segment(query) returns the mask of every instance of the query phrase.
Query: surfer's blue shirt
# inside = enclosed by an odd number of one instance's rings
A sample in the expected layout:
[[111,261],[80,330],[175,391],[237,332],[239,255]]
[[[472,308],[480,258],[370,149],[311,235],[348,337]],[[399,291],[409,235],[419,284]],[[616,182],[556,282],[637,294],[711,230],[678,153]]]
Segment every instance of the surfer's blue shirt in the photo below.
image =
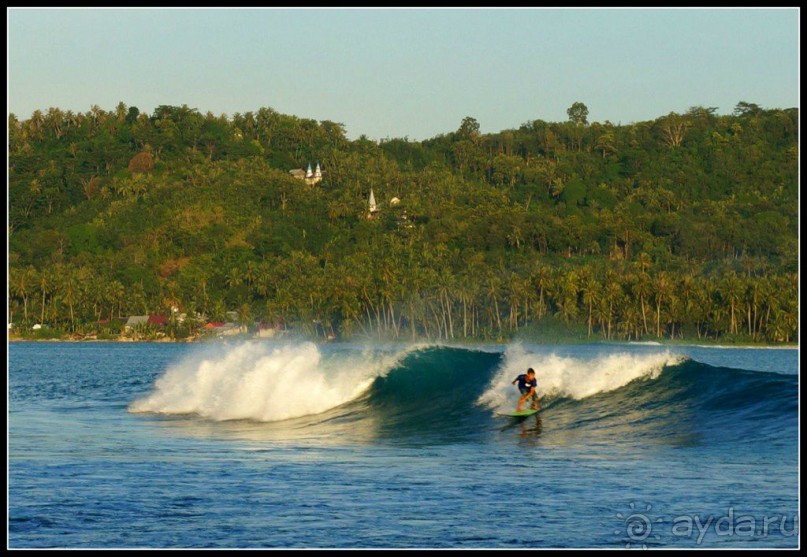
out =
[[535,377],[531,380],[528,379],[526,374],[522,374],[517,377],[519,390],[526,393],[530,390],[530,387],[537,387],[537,381]]

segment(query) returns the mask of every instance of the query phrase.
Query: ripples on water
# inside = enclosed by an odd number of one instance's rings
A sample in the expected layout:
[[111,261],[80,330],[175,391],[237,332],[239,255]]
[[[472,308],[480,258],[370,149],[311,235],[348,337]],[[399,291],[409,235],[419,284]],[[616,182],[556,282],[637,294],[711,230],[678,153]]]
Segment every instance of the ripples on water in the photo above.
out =
[[[793,517],[797,509],[797,351],[594,345],[567,347],[516,345],[483,349],[424,346],[412,347],[316,346],[311,343],[220,345],[77,343],[11,343],[9,359],[9,547],[215,547],[500,548],[661,546],[666,547],[795,547],[799,538],[784,531],[718,536],[714,529],[687,537],[671,530],[677,518],[726,516]],[[528,367],[536,368],[544,410],[522,421],[496,416],[496,412],[515,407],[516,391],[509,381]],[[652,526],[639,537],[632,528],[646,518]]]

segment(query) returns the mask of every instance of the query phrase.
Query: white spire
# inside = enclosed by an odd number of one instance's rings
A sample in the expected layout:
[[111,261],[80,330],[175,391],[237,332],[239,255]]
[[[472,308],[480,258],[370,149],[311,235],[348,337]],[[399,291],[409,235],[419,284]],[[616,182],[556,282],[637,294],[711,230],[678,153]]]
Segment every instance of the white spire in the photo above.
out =
[[321,178],[322,175],[320,165],[318,162],[316,165],[316,169],[314,174],[316,178]]
[[309,162],[306,173],[306,178],[311,178],[313,174],[312,171],[311,165]]
[[375,212],[377,209],[376,203],[373,192],[372,187],[371,190],[369,198],[369,208],[370,212]]

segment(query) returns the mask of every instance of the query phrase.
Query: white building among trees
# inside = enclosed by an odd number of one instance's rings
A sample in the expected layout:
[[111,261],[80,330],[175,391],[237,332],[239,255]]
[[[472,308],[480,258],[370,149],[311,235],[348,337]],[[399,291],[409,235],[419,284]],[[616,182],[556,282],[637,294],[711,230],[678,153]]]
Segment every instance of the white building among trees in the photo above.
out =
[[319,162],[316,164],[316,168],[313,172],[310,162],[306,170],[299,168],[290,170],[289,173],[294,177],[305,181],[309,185],[314,185],[322,180],[322,173]]

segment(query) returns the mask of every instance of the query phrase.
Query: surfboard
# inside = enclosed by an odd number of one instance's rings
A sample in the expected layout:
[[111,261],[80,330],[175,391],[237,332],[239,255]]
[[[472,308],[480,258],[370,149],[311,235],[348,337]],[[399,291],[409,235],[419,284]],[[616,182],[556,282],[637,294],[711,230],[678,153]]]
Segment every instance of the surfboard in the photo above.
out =
[[527,409],[519,412],[505,413],[501,413],[498,415],[509,417],[513,417],[517,418],[522,417],[526,417],[534,414],[540,410]]

